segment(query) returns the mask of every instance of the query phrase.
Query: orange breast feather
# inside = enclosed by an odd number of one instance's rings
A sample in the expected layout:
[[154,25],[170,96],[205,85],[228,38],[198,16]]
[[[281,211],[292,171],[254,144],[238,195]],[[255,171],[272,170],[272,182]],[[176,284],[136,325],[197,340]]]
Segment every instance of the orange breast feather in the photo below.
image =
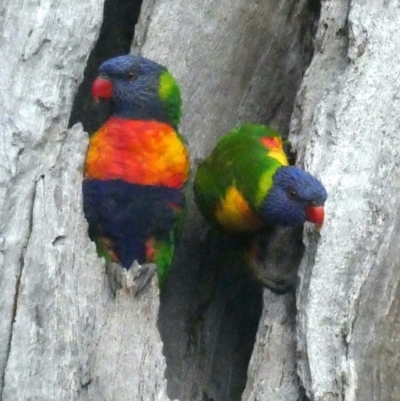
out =
[[188,177],[189,169],[189,159],[187,150],[174,129],[169,125],[153,121],[129,120],[112,117],[90,138],[89,148],[86,159],[85,176],[102,180],[119,179],[132,183],[146,185],[160,185],[175,188],[181,188]]

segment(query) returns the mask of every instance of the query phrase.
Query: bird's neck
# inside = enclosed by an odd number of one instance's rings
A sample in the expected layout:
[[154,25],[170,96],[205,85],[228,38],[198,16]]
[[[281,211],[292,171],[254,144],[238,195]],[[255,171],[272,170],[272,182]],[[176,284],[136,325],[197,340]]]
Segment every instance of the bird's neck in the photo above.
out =
[[139,120],[156,121],[164,123],[171,124],[168,118],[163,109],[161,102],[153,102],[148,105],[144,105],[138,104],[134,102],[123,102],[114,102],[114,111],[113,115],[118,118],[133,120]]

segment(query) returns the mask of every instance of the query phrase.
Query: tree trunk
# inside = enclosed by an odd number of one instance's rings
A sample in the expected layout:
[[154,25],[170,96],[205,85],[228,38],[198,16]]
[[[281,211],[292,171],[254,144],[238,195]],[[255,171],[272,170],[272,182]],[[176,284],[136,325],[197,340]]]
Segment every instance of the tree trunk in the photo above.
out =
[[2,73],[1,114],[2,259],[0,301],[2,316],[0,327],[0,364],[2,400],[114,400],[141,399],[168,400],[164,376],[165,365],[160,337],[156,326],[159,303],[157,286],[154,282],[146,293],[136,299],[122,291],[113,297],[104,272],[104,263],[96,257],[94,245],[88,239],[86,222],[83,216],[81,189],[83,166],[87,145],[87,136],[78,125],[67,131],[74,93],[83,74],[86,60],[100,29],[102,6],[100,1],[78,2],[46,0],[42,2],[6,3],[2,14],[1,69]]
[[310,398],[314,400],[351,400],[392,401],[400,399],[399,374],[398,376],[400,341],[398,334],[400,311],[399,305],[400,251],[398,238],[400,227],[400,156],[398,79],[400,72],[399,54],[400,40],[397,30],[400,13],[399,3],[395,1],[343,1],[325,3],[316,40],[319,47],[299,92],[292,123],[292,139],[300,153],[302,163],[309,169],[319,175],[328,188],[330,196],[327,205],[327,221],[320,237],[309,231],[305,235],[307,251],[301,267],[301,284],[298,290],[298,330],[299,374]]
[[[1,57],[0,100],[1,153],[0,164],[1,255],[0,286],[0,387],[3,400],[109,400],[254,401],[258,400],[375,401],[399,400],[398,357],[398,291],[400,255],[396,237],[400,231],[399,204],[400,186],[398,120],[399,41],[397,33],[400,9],[396,0],[344,0],[319,2],[315,0],[222,0],[217,2],[194,0],[144,0],[132,49],[167,65],[180,83],[184,101],[184,116],[179,130],[188,139],[193,165],[210,153],[218,137],[242,121],[266,123],[287,134],[297,153],[297,162],[320,178],[328,190],[326,221],[320,233],[307,226],[304,232],[305,253],[301,264],[297,291],[279,295],[261,289],[236,266],[230,244],[211,237],[192,200],[185,232],[168,281],[160,296],[155,279],[137,298],[122,290],[112,293],[101,259],[97,258],[82,211],[81,180],[88,138],[79,124],[68,130],[68,121],[82,121],[90,131],[93,125],[83,118],[79,109],[92,110],[85,93],[101,60],[122,51],[121,42],[101,34],[96,47],[104,49],[101,57],[90,62],[71,118],[72,104],[89,55],[100,32],[101,1],[13,2],[6,0],[0,7]],[[273,239],[266,250],[266,269],[294,273],[299,251],[289,244],[285,261],[279,257]],[[104,21],[114,4],[139,3],[132,0],[106,2]],[[118,20],[110,25],[117,30]]]

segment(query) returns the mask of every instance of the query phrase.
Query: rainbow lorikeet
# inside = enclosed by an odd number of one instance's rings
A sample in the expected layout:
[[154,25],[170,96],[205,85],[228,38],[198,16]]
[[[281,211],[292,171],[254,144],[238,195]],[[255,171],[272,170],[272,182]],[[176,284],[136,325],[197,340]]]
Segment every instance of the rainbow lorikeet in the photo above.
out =
[[[254,278],[263,285],[278,293],[283,293],[293,286],[296,276],[294,269],[303,249],[297,238],[299,228],[306,220],[320,227],[324,219],[324,204],[327,198],[327,193],[324,187],[315,177],[296,167],[290,166],[283,149],[283,143],[279,134],[270,128],[262,125],[243,124],[222,137],[209,157],[198,166],[194,184],[195,200],[200,210],[207,220],[228,236],[217,236],[219,244],[231,244],[228,248],[231,255],[225,255],[229,264],[234,260],[248,267]],[[222,255],[216,264],[225,263]],[[284,227],[292,226],[294,230],[289,230]],[[291,247],[285,252],[284,246]]]
[[255,232],[271,226],[296,226],[308,221],[321,227],[324,217],[324,204],[327,198],[327,193],[323,185],[313,176],[297,167],[289,166],[287,158],[284,152],[282,140],[278,133],[264,125],[243,124],[222,137],[209,157],[199,165],[195,179],[194,187],[196,202],[201,212],[208,220],[229,233],[244,233]]
[[185,209],[184,187],[189,175],[190,168],[188,150],[176,129],[181,117],[181,100],[180,91],[173,77],[164,66],[140,56],[124,55],[106,61],[99,68],[99,76],[93,83],[92,94],[95,99],[106,99],[112,101],[113,113],[103,126],[91,136],[86,159],[83,186],[83,202],[85,216],[89,224],[89,236],[96,244],[98,253],[108,261],[117,263],[128,270],[134,264],[156,264],[160,286],[164,283],[171,263]]

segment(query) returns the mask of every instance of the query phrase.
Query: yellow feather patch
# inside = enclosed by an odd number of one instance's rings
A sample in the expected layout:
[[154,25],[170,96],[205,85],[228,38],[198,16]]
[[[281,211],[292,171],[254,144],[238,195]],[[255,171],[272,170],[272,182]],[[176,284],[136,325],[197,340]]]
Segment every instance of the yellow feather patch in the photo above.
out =
[[273,183],[273,176],[276,170],[276,169],[272,170],[269,170],[264,172],[261,177],[259,181],[257,194],[256,197],[256,204],[258,205],[263,201],[266,194],[267,194]]
[[281,138],[277,136],[269,137],[265,136],[260,139],[260,141],[268,150],[268,156],[276,160],[281,164],[284,166],[288,166],[288,161],[283,149],[283,145],[282,138]]
[[268,156],[275,159],[276,160],[284,166],[288,166],[289,164],[286,156],[284,152],[282,147],[277,147],[269,150]]
[[162,100],[168,98],[176,85],[176,83],[173,77],[173,76],[167,71],[160,75],[160,79],[159,94]]
[[224,199],[222,199],[215,212],[216,217],[218,221],[223,227],[229,231],[240,232],[244,232],[255,231],[263,227],[264,223],[255,215],[242,195],[233,185],[227,189]]
[[[266,138],[262,138],[261,141],[266,147],[268,150],[268,156],[274,159],[283,166],[287,166],[289,165],[286,154],[284,153],[282,139],[279,137],[270,137]],[[258,190],[256,197],[256,204],[259,205],[264,199],[269,190],[272,186],[273,182],[273,176],[275,173],[277,168],[281,166],[277,165],[276,168],[265,171],[262,175],[259,181]]]

